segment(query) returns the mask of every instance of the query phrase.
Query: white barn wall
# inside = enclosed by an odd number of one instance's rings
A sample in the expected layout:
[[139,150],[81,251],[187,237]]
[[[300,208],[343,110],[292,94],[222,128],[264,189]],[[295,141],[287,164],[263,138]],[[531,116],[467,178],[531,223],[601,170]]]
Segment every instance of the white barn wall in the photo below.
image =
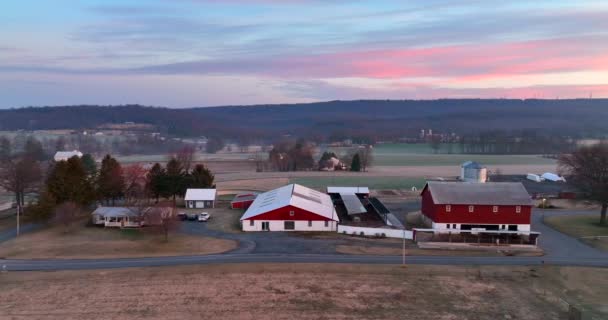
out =
[[242,220],[242,231],[267,231],[262,229],[262,222],[269,222],[269,231],[335,231],[337,222],[333,221],[328,221],[328,225],[329,226],[325,227],[325,221],[313,221],[311,226],[308,225],[309,221],[305,220],[294,221],[295,229],[293,230],[284,230],[284,222],[292,220],[253,220],[255,225],[251,226],[251,220]]

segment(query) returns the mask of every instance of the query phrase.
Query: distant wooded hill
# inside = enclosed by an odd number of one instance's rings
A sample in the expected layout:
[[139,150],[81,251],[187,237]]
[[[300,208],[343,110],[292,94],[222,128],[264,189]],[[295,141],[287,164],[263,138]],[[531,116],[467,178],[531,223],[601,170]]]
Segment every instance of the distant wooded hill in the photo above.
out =
[[372,138],[377,140],[392,139],[405,136],[416,136],[421,129],[432,129],[438,133],[468,134],[487,131],[523,132],[532,131],[542,134],[570,135],[577,137],[590,137],[605,136],[608,132],[608,99],[544,100],[476,99],[448,99],[444,100],[379,100],[335,101],[304,104],[237,106],[179,109],[147,107],[137,105],[117,106],[82,106],[36,107],[0,110],[0,130],[91,129],[103,124],[130,122],[152,124],[165,133],[178,136],[219,136],[227,138],[249,137],[272,139],[286,134],[308,138]]

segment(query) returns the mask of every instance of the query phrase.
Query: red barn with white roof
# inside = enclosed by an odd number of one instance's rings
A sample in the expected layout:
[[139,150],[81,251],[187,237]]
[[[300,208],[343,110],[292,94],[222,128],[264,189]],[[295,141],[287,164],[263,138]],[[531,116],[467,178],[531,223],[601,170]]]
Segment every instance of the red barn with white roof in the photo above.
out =
[[422,213],[431,224],[433,229],[446,230],[469,230],[476,229],[514,231],[530,231],[530,219],[532,208],[531,197],[521,183],[500,182],[478,183],[448,182],[428,181],[422,192]]
[[329,195],[317,191],[297,184],[291,184],[286,186],[260,194],[253,202],[241,218],[242,227],[243,231],[336,231],[339,220],[333,204]]

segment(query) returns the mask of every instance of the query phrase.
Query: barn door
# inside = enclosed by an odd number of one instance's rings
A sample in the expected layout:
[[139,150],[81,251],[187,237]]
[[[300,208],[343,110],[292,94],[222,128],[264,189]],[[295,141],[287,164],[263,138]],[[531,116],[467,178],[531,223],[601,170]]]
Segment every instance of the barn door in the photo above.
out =
[[262,230],[265,231],[269,231],[269,222],[262,222]]

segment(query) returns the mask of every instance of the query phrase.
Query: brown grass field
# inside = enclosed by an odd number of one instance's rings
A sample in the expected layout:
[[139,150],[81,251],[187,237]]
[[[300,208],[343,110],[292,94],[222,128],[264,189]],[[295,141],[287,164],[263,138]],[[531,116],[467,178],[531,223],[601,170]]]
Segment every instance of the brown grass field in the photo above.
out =
[[608,293],[608,269],[552,267],[504,267],[412,266],[313,264],[230,264],[220,265],[81,271],[39,272],[10,272],[0,274],[0,319],[270,319],[441,319],[445,320],[490,319],[567,319],[567,303],[580,304],[597,319],[606,319],[608,308],[605,303],[605,297]]
[[79,227],[68,233],[64,233],[63,229],[55,227],[25,234],[15,239],[0,243],[0,257],[19,259],[41,259],[46,258],[73,259],[137,257],[165,256],[201,254],[211,254],[229,251],[237,247],[237,242],[230,240],[192,236],[180,234],[169,234],[169,241],[165,242],[162,236],[143,233],[138,230],[127,230]]

